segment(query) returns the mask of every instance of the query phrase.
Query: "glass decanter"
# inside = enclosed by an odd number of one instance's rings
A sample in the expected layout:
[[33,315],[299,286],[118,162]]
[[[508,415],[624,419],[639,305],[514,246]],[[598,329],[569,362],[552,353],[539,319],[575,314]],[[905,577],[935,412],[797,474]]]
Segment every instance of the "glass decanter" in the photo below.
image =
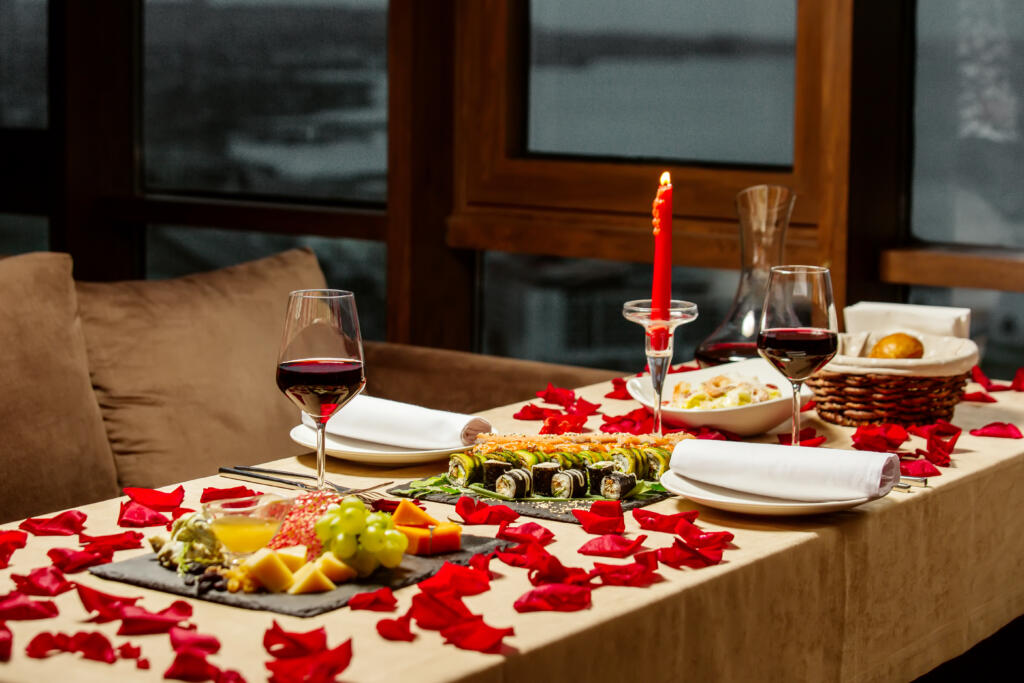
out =
[[760,318],[771,267],[782,263],[784,239],[796,196],[788,187],[774,185],[756,185],[737,193],[736,204],[740,228],[741,273],[739,283],[731,306],[724,320],[697,348],[694,356],[703,368],[728,362],[758,357],[756,344],[760,328]]

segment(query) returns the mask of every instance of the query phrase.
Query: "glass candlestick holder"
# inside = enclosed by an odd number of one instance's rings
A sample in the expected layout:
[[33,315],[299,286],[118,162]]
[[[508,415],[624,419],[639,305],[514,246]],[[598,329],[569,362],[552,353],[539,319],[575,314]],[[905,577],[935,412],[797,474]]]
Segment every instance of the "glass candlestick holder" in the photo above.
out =
[[645,353],[653,389],[654,423],[654,433],[662,434],[662,395],[664,384],[672,358],[674,330],[679,326],[691,322],[697,318],[697,305],[688,301],[671,300],[667,309],[662,315],[655,315],[651,299],[627,301],[623,306],[623,314],[625,318],[644,327],[645,335]]

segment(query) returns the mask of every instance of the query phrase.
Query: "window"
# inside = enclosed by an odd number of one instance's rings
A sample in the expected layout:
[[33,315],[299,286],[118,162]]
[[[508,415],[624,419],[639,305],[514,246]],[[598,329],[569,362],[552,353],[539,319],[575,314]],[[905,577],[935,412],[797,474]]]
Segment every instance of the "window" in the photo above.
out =
[[48,249],[48,220],[44,217],[0,213],[0,255],[8,255],[36,251],[44,251]]
[[47,0],[0,0],[0,127],[23,128],[46,128],[48,120],[47,87]]

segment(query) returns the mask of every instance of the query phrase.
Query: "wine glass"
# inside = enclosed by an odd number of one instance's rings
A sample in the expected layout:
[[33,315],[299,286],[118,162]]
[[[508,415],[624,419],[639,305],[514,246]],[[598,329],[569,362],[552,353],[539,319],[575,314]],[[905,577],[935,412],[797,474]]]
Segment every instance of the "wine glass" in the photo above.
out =
[[792,445],[799,445],[800,419],[800,389],[803,381],[825,365],[837,352],[837,317],[833,298],[829,268],[796,264],[771,267],[761,318],[760,332],[757,344],[758,352],[789,380],[792,386]]
[[317,461],[317,488],[324,491],[329,488],[325,481],[325,429],[329,418],[359,393],[365,386],[361,338],[354,296],[351,292],[332,289],[295,290],[289,294],[285,327],[278,357],[276,379],[279,389],[314,421],[316,427]]

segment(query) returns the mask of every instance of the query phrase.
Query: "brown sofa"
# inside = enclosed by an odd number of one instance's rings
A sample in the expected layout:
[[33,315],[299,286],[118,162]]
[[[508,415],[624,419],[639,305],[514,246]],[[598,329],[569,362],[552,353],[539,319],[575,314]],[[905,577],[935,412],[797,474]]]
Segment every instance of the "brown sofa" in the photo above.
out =
[[[311,250],[294,250],[249,263],[172,280],[101,283],[74,283],[68,254],[36,253],[0,259],[0,386],[4,387],[0,403],[0,523],[118,495],[123,486],[157,486],[213,473],[224,464],[254,464],[306,451],[287,437],[298,413],[276,388],[273,372],[282,325],[285,294],[294,289],[324,287],[324,277]],[[365,363],[370,395],[467,413],[528,398],[548,382],[578,387],[616,376],[611,372],[385,343],[365,342]]]

